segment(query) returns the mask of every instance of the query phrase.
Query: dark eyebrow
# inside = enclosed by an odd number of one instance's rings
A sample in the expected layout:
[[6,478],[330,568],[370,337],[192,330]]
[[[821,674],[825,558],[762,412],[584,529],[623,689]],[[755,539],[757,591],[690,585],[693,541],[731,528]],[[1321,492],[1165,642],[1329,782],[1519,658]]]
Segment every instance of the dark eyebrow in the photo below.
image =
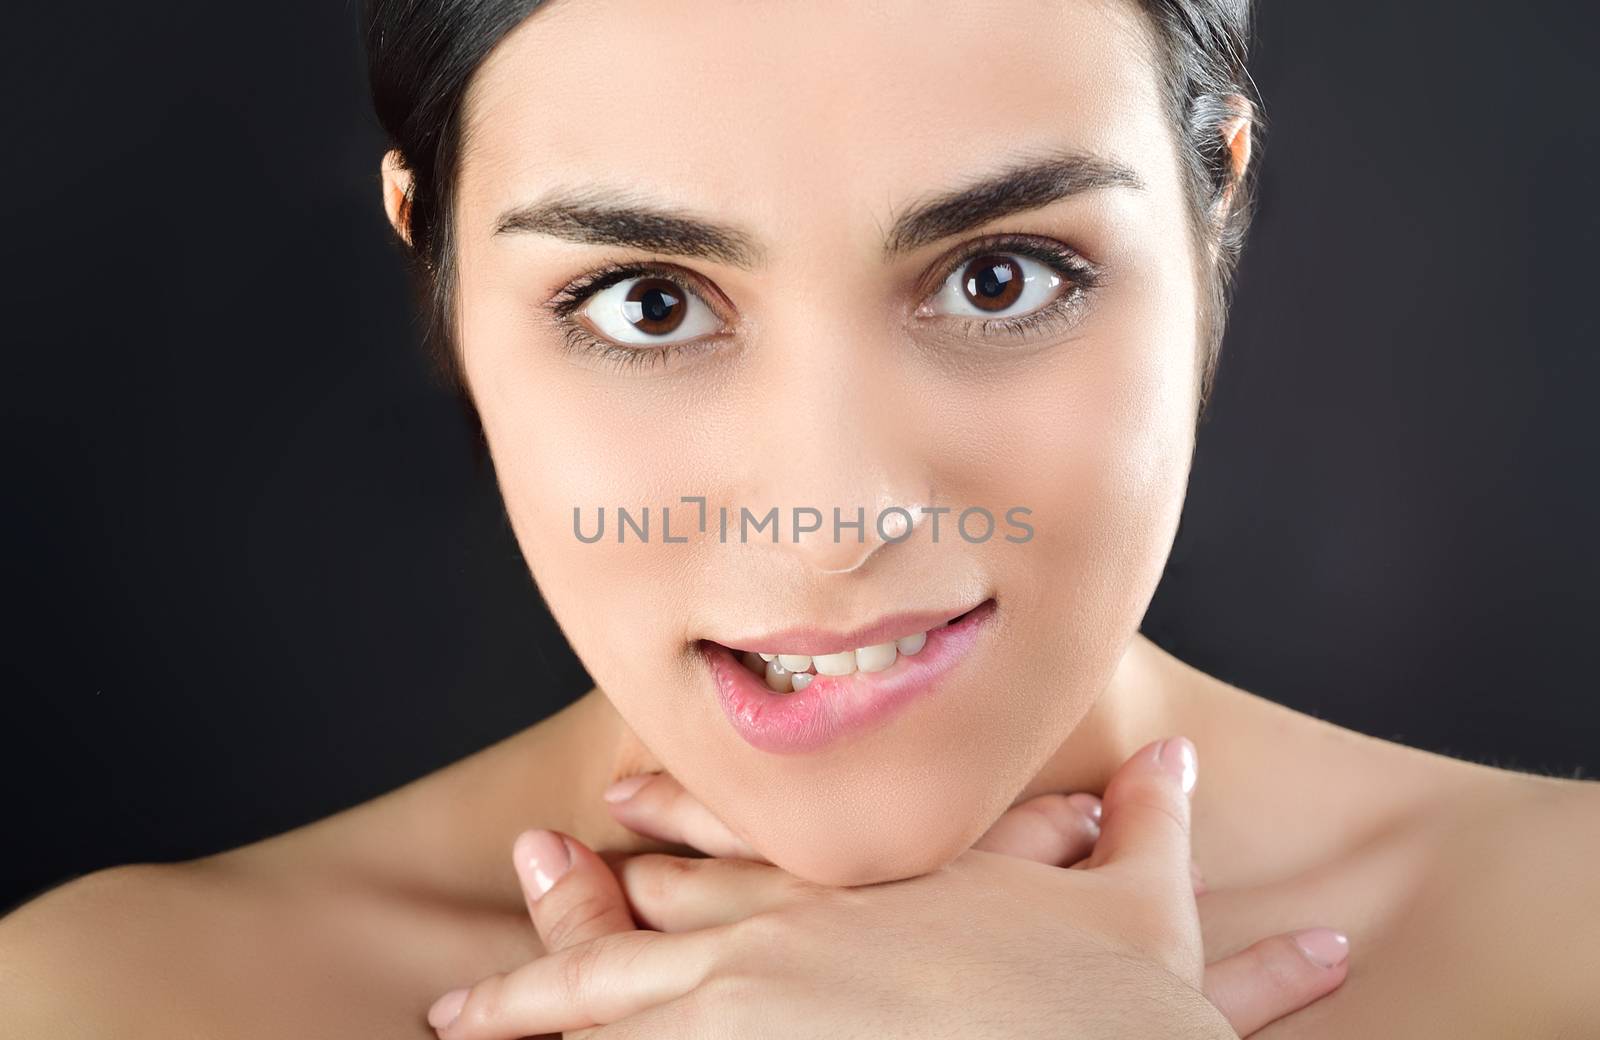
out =
[[507,210],[495,221],[494,234],[535,232],[575,242],[631,247],[650,252],[704,258],[748,269],[763,261],[764,254],[752,236],[738,228],[679,212],[630,201],[625,194],[584,189],[558,191],[540,202]]
[[[656,253],[703,258],[747,269],[763,264],[766,253],[754,236],[740,228],[687,213],[631,200],[626,194],[587,190],[561,190],[536,203],[507,210],[495,223],[494,234],[539,233],[577,242],[628,247]],[[1143,190],[1143,181],[1125,165],[1076,151],[1068,151],[1016,162],[963,187],[941,193],[915,205],[895,219],[882,244],[885,260],[1014,213],[1035,209],[1077,194],[1115,186]]]
[[1131,168],[1114,161],[1071,150],[1018,161],[969,185],[934,196],[914,206],[896,219],[884,242],[883,253],[885,260],[1012,214],[1037,209],[1066,198],[1101,189],[1120,187],[1143,190],[1143,182]]

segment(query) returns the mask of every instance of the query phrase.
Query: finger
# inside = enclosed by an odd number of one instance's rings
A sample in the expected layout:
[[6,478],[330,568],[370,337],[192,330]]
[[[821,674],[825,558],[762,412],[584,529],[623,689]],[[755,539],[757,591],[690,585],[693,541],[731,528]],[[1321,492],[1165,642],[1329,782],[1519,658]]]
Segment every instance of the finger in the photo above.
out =
[[714,1036],[724,1037],[737,1035],[720,1022],[724,1031],[714,1034],[706,1033],[706,1012],[701,1001],[697,1001],[695,993],[686,997],[655,1006],[630,1017],[594,1029],[563,1034],[558,1040],[677,1040],[681,1038]]
[[602,795],[609,805],[613,816],[626,827],[639,833],[665,841],[692,847],[710,856],[765,861],[752,847],[718,819],[674,778],[665,772],[628,777],[613,784]]
[[635,930],[635,924],[621,888],[610,866],[579,840],[548,830],[529,830],[519,835],[513,846],[513,861],[534,924],[546,952],[554,952],[609,934]]
[[739,859],[695,858],[646,853],[619,862],[616,873],[636,919],[645,927],[664,932],[682,932],[731,924],[762,912],[789,906],[816,887],[772,865]]
[[1190,796],[1197,773],[1197,755],[1193,744],[1185,737],[1174,737],[1147,745],[1128,759],[1112,777],[1103,796],[1102,833],[1090,861],[1090,868],[1126,862],[1156,869],[1182,879],[1185,890],[1192,891],[1190,839]]
[[711,970],[719,947],[728,941],[723,931],[709,930],[673,935],[644,931],[630,931],[609,935],[538,958],[512,971],[483,978],[459,997],[449,993],[429,1010],[428,1020],[443,1040],[513,1040],[544,1033],[561,1033],[614,1022],[673,1000],[696,988]]
[[1275,1020],[1303,1008],[1340,986],[1348,973],[1348,938],[1341,933],[1323,927],[1265,939],[1230,957],[1206,967],[1203,989],[1206,997],[1223,1013],[1240,1037],[1247,1036]]
[[1100,833],[1101,801],[1092,795],[1051,793],[1030,799],[1008,809],[972,847],[1058,866],[1068,866],[1083,859],[1090,854]]

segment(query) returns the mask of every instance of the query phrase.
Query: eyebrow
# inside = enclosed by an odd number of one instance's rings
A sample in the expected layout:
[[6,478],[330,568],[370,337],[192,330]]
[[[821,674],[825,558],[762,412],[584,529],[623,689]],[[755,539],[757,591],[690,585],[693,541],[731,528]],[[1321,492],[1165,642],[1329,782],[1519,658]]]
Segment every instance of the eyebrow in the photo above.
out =
[[[590,188],[559,190],[536,203],[515,207],[499,216],[493,234],[539,233],[574,242],[630,247],[646,251],[722,262],[748,270],[764,263],[766,254],[758,239],[744,229],[679,210],[653,205],[623,192],[607,192]],[[1008,215],[1036,209],[1073,196],[1109,188],[1143,190],[1144,184],[1134,171],[1120,163],[1072,149],[1016,161],[997,172],[919,201],[895,218],[882,243],[885,261]]]

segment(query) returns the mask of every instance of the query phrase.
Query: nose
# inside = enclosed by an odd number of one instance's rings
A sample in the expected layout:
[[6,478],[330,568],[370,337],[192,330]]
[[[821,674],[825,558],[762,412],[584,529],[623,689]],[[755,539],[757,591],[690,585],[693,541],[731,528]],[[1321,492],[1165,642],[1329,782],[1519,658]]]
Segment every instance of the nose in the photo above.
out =
[[772,407],[772,393],[752,395],[764,401],[755,421],[747,459],[752,513],[760,516],[771,505],[778,506],[777,544],[767,534],[749,539],[809,573],[848,574],[896,543],[912,544],[921,535],[922,505],[930,504],[929,467],[917,445],[925,445],[913,407],[909,407],[906,374],[898,371],[893,346],[860,336],[821,331],[814,315],[809,322],[793,324],[777,336],[765,337],[751,375],[767,388],[779,388],[780,407]]
[[[797,552],[817,573],[840,574],[856,570],[887,545],[908,540],[918,534],[916,527],[923,515],[920,500],[895,500],[885,497],[874,508],[862,507],[854,512],[842,510],[837,520],[831,512],[823,516],[815,534],[817,540],[807,549],[803,541],[796,545]],[[850,536],[850,541],[840,537],[840,533]],[[803,519],[808,522],[813,519],[809,514]],[[858,541],[854,536],[858,530],[861,536]]]

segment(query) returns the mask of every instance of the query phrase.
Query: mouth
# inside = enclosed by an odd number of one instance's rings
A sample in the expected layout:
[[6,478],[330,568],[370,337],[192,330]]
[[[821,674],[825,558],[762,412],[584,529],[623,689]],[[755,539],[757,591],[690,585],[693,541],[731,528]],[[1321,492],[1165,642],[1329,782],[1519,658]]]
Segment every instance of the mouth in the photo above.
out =
[[972,607],[935,621],[937,614],[898,615],[854,634],[837,636],[797,630],[729,645],[703,638],[697,646],[711,673],[721,707],[738,734],[755,748],[774,753],[792,754],[816,751],[847,735],[875,727],[909,703],[935,692],[941,680],[969,651],[995,615],[996,601],[991,597]]

